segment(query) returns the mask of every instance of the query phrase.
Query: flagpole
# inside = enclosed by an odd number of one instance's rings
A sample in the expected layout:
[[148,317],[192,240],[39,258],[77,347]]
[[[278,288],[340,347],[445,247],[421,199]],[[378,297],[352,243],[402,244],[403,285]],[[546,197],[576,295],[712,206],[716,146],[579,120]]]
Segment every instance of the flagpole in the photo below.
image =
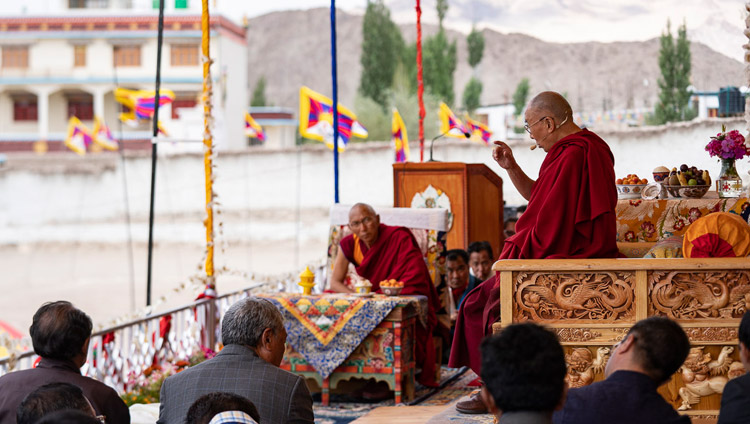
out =
[[[147,282],[146,305],[151,306],[152,276],[153,238],[154,208],[155,192],[155,180],[157,160],[157,143],[152,141],[152,170],[151,174],[149,222],[148,256],[147,271]],[[158,134],[158,117],[160,102],[160,85],[161,61],[163,38],[164,8],[164,0],[159,0],[158,34],[156,74],[155,87],[153,126],[153,138],[155,139]]]
[[416,0],[417,26],[417,31],[416,48],[417,52],[416,56],[417,64],[417,89],[419,109],[419,132],[420,154],[420,162],[424,162],[424,124],[425,110],[423,98],[423,93],[424,89],[423,82],[422,55],[422,46],[421,41],[422,37],[421,30],[421,13],[420,0]]
[[335,203],[339,203],[339,193],[338,174],[339,170],[338,163],[338,137],[339,139],[338,108],[337,77],[336,40],[336,19],[335,0],[331,0],[331,9],[330,13],[331,27],[331,42],[332,64],[332,76],[333,98],[332,112],[333,114],[333,147],[334,161],[334,193]]

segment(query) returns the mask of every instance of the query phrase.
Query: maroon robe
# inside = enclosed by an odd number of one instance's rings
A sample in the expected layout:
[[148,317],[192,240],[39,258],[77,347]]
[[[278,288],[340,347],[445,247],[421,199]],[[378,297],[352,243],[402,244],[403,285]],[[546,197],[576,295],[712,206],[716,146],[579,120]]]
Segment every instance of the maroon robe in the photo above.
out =
[[[616,219],[615,210],[617,199],[614,171],[614,158],[607,144],[595,134],[586,129],[559,140],[547,154],[540,169],[539,177],[533,185],[528,206],[516,224],[516,234],[506,239],[500,259],[614,258],[618,256],[616,241]],[[479,345],[482,338],[492,333],[492,325],[500,316],[499,291],[499,272],[467,294],[458,314],[449,363],[451,367],[469,366],[480,376],[480,362]]]
[[373,284],[372,291],[380,292],[379,283],[384,280],[394,279],[405,283],[400,295],[422,295],[428,298],[427,328],[421,325],[418,319],[415,329],[415,354],[416,364],[423,370],[417,380],[422,384],[430,386],[436,385],[435,376],[435,352],[432,337],[433,330],[437,324],[436,311],[440,306],[437,293],[433,284],[422,253],[410,230],[405,228],[380,224],[376,241],[369,249],[363,241],[359,241],[363,256],[362,263],[358,264],[354,259],[354,240],[352,235],[342,238],[340,245],[343,253],[348,260],[355,265],[358,275],[368,279]]

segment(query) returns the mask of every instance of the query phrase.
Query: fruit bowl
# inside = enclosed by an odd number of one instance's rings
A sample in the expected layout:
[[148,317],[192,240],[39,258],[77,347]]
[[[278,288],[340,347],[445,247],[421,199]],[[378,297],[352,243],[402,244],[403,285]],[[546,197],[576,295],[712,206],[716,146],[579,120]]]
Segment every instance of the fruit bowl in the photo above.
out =
[[621,199],[634,199],[641,198],[641,194],[643,190],[648,184],[617,184],[618,198]]
[[666,185],[667,190],[672,197],[700,198],[701,198],[707,193],[711,186],[709,185],[676,186],[674,185]]
[[403,286],[389,287],[387,287],[381,286],[381,290],[383,294],[391,296],[395,296],[399,295],[403,288]]

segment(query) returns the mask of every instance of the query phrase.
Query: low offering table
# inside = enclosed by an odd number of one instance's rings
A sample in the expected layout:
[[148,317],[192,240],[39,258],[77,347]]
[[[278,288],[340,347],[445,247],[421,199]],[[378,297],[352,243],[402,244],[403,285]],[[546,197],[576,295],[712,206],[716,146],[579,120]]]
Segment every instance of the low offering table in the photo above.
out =
[[339,382],[353,378],[372,379],[385,382],[395,393],[395,403],[410,401],[414,396],[414,383],[415,365],[413,341],[416,321],[424,318],[427,305],[425,296],[387,296],[376,294],[369,297],[341,294],[306,295],[291,293],[259,294],[278,306],[284,317],[284,324],[288,334],[286,351],[280,367],[316,382],[320,389],[323,406],[329,404],[329,391],[336,388]]

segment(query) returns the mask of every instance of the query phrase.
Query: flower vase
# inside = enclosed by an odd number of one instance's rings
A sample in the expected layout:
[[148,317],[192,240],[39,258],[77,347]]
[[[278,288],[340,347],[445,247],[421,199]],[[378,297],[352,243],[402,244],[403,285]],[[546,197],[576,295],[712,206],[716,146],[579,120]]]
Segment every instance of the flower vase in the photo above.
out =
[[735,159],[721,159],[722,167],[716,182],[717,191],[720,198],[736,198],[741,196],[742,192],[742,182],[735,165]]

